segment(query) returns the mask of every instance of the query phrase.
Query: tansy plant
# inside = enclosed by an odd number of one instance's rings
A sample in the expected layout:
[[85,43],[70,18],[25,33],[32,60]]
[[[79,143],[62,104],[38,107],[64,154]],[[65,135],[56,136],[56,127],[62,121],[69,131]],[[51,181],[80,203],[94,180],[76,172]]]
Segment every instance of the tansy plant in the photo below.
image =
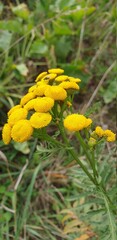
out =
[[[97,145],[104,141],[111,142],[115,141],[115,135],[112,131],[108,129],[104,130],[100,126],[96,126],[92,131],[92,119],[88,118],[80,113],[74,113],[70,114],[72,110],[72,103],[74,94],[79,90],[80,79],[65,75],[63,69],[58,68],[56,69],[49,69],[48,72],[43,72],[37,76],[36,80],[34,85],[29,88],[27,93],[23,96],[19,104],[11,108],[8,114],[8,118],[7,122],[4,126],[2,132],[2,136],[4,144],[9,144],[11,140],[21,143],[28,140],[32,137],[37,137],[42,140],[50,141],[55,143],[62,147],[66,147],[66,152],[68,151],[79,165],[94,185],[105,201],[108,212],[110,208],[114,212],[115,210],[112,203],[110,198],[107,193],[106,188],[103,183],[103,180],[100,175],[98,169],[97,161],[95,158],[95,152]],[[87,166],[79,159],[77,151],[73,147],[69,140],[68,136],[72,133],[73,132],[74,136],[79,143],[83,150],[89,167],[85,167]],[[47,128],[48,124],[49,126],[56,125],[61,135],[61,140],[64,144],[60,142],[48,134]],[[115,240],[114,230],[111,228],[112,239]]]

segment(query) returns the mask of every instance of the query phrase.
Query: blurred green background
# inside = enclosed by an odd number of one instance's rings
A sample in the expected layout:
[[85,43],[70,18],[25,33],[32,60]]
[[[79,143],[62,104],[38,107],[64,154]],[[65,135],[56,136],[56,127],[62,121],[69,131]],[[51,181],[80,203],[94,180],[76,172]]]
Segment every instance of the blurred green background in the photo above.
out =
[[[117,14],[115,1],[101,0],[97,1],[93,0],[37,0],[17,1],[5,0],[0,2],[0,107],[0,131],[7,119],[7,111],[16,104],[18,104],[21,97],[34,82],[37,75],[49,68],[54,68],[59,67],[64,69],[66,74],[81,78],[80,93],[74,97],[74,110],[82,112],[87,111],[87,114],[92,114],[94,120],[106,128],[110,127],[114,132],[116,127],[115,118],[116,78],[116,67],[115,63],[116,53],[115,49],[116,27],[116,20]],[[91,238],[85,237],[81,239],[92,239],[107,240],[108,232],[108,226],[105,215],[97,207],[96,199],[93,199],[93,204],[86,204],[84,199],[89,193],[88,183],[83,185],[85,177],[82,172],[77,173],[74,168],[65,169],[64,164],[67,163],[65,152],[59,151],[58,160],[55,153],[59,150],[50,146],[40,144],[34,153],[36,142],[26,143],[20,145],[15,143],[5,146],[1,139],[0,143],[1,151],[0,150],[1,178],[0,197],[2,204],[17,211],[17,214],[2,206],[0,215],[1,229],[0,240],[20,239],[29,240],[37,239],[52,240],[60,240],[64,239],[71,240],[79,239],[78,236],[85,234],[89,231]],[[18,190],[17,194],[13,191],[15,182],[27,160],[30,162],[29,167]],[[60,178],[46,180],[49,171],[60,171]],[[94,216],[88,225],[89,217],[86,217],[88,209],[94,209],[98,212],[98,216]],[[102,83],[93,101],[87,110],[87,104],[101,80]],[[63,213],[67,215],[66,219],[76,219],[76,224],[68,225],[64,230],[66,221],[63,217]],[[41,167],[40,175],[36,180],[37,174],[36,169],[38,162],[45,161]],[[112,173],[109,169],[107,162],[102,168],[107,170],[107,175],[106,181]],[[24,215],[19,213],[24,206]],[[82,231],[78,233],[78,223],[79,225]],[[93,231],[90,224],[95,224]],[[81,193],[84,188],[87,193]],[[30,213],[27,211],[30,204]],[[106,224],[100,223],[101,219]],[[80,223],[78,215],[82,219]],[[21,226],[18,228],[19,220]],[[88,226],[88,230],[83,230]],[[82,179],[78,182],[79,177]],[[73,229],[77,226],[76,231]],[[80,205],[80,209],[76,207]],[[80,199],[78,193],[81,195]],[[30,203],[32,197],[32,202]]]

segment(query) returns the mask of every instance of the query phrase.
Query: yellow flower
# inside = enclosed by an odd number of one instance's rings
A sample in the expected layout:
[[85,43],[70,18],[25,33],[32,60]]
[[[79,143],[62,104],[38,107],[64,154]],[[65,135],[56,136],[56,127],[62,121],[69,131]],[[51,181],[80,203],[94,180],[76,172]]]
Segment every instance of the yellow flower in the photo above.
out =
[[64,119],[64,127],[68,129],[70,131],[78,131],[83,129],[84,128],[85,128],[86,121],[86,117],[82,115],[78,114],[72,114],[68,116]]
[[33,114],[30,119],[30,124],[31,122],[32,127],[37,128],[42,128],[46,126],[51,122],[52,118],[52,116],[48,113],[39,113],[37,112]]
[[74,89],[79,90],[79,85],[78,87],[77,83],[73,82],[71,82],[65,81],[67,82],[63,82],[58,85],[64,89]]
[[36,100],[36,98],[31,100],[26,104],[25,103],[24,108],[28,111],[32,109],[34,109],[34,105]]
[[28,112],[27,110],[23,108],[19,108],[19,109],[14,110],[10,116],[9,116],[8,120],[8,124],[11,126],[12,126],[17,122],[22,119],[26,119]]
[[45,91],[48,86],[47,84],[42,84],[38,86],[34,91],[35,96],[39,96],[39,97],[43,96]]
[[95,130],[95,132],[99,137],[103,137],[104,135],[104,130],[99,126],[97,126]]
[[37,76],[37,77],[35,81],[36,82],[40,81],[43,77],[47,75],[47,72],[43,72],[41,73]]
[[13,107],[9,110],[7,114],[8,114],[8,118],[11,114],[12,113],[17,109],[21,108],[21,107],[20,103],[19,105],[17,105]]
[[37,85],[36,84],[32,86],[28,89],[28,91],[29,93],[34,91],[36,89]]
[[68,77],[67,75],[62,75],[57,77],[56,76],[55,81],[60,82],[65,81],[69,78]]
[[6,123],[3,128],[2,131],[2,137],[3,141],[5,144],[9,144],[11,140],[11,126],[7,123]]
[[105,136],[107,141],[110,142],[112,142],[116,140],[116,134],[114,134],[110,129],[109,131],[108,129],[104,131],[104,136]]
[[46,112],[50,111],[53,106],[54,106],[54,100],[52,98],[48,97],[43,97],[41,98],[37,98],[35,101],[34,107],[35,111],[43,113]]
[[70,82],[74,82],[78,83],[81,82],[81,79],[72,77],[68,77],[68,79]]
[[92,124],[92,121],[89,117],[87,120],[86,118],[85,127],[86,128]]
[[66,92],[62,87],[58,86],[48,86],[47,89],[46,88],[44,95],[45,93],[45,96],[52,98],[55,100],[63,100],[67,97],[67,93]]
[[29,101],[35,97],[35,96],[34,92],[30,92],[28,93],[22,97],[21,101],[20,102],[21,105],[23,106],[24,105]]
[[59,68],[54,68],[56,69],[49,69],[48,72],[51,73],[60,74],[64,73],[64,70]]
[[29,120],[19,120],[13,127],[11,131],[11,135],[14,141],[19,142],[23,142],[28,140],[31,136],[33,132],[33,126],[32,128],[31,124]]
[[51,73],[42,78],[42,81],[49,80],[54,80],[56,78],[57,74],[53,73]]

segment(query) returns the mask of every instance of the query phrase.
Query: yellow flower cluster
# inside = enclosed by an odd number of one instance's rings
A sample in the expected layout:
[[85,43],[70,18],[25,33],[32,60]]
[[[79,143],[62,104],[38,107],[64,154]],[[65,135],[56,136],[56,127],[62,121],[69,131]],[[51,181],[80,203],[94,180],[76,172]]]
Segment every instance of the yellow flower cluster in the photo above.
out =
[[110,130],[108,129],[104,130],[99,126],[97,126],[93,132],[92,131],[90,139],[93,139],[91,138],[95,139],[95,140],[97,144],[97,141],[103,138],[107,141],[110,142],[112,142],[116,140],[116,134],[115,134]]
[[[67,130],[72,131],[79,131],[84,129],[88,127],[92,124],[92,120],[90,118],[86,118],[84,115],[76,114],[70,114],[72,115],[68,115],[64,120],[64,126]],[[97,142],[97,140],[103,137],[107,140],[105,141],[111,142],[115,141],[116,137],[116,133],[115,135],[111,130],[106,129],[108,130],[104,130],[99,126],[97,126],[95,130],[91,133],[91,137],[89,139],[89,144],[90,146],[94,146]]]
[[108,130],[104,130],[99,126],[97,126],[94,132],[94,134],[95,132],[97,136],[101,138],[101,137],[105,137],[108,142],[112,142],[115,141],[116,137],[116,133],[115,135],[111,130],[107,129]]
[[[64,71],[63,69],[58,68],[54,69],[49,69],[48,72],[43,72],[37,76],[36,80],[35,81],[36,83],[28,89],[28,91],[21,99],[20,103],[17,105],[11,108],[8,113],[8,118],[7,122],[4,126],[2,132],[2,138],[5,144],[9,144],[11,140],[12,139],[17,142],[22,142],[26,141],[30,138],[33,133],[34,128],[35,129],[39,129],[45,127],[51,122],[52,118],[52,109],[55,103],[55,101],[64,101],[67,97],[69,94],[68,90],[78,90],[79,88],[78,84],[81,80],[78,78],[70,77],[66,75],[63,75]],[[67,107],[67,102],[66,105]]]

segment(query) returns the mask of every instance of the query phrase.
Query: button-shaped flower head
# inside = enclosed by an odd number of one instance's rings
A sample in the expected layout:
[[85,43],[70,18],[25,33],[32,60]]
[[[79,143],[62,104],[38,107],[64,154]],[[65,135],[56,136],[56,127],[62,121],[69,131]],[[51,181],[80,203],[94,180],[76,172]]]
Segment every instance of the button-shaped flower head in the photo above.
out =
[[43,113],[46,112],[50,111],[51,109],[54,105],[54,100],[52,98],[48,97],[43,97],[35,99],[34,107],[35,111]]
[[17,105],[13,107],[9,110],[7,114],[8,116],[8,117],[17,109],[21,108],[23,107],[19,104],[20,105]]
[[31,136],[33,132],[33,126],[32,128],[31,124],[29,120],[21,120],[17,122],[13,127],[11,131],[11,135],[14,141],[19,142],[23,142],[29,140],[29,139]]
[[[91,124],[92,120],[90,121],[84,116],[79,114],[72,114],[68,116],[64,119],[64,127],[70,131],[78,131],[83,129],[87,127]],[[88,122],[86,121],[88,120]]]
[[26,119],[28,112],[27,110],[23,108],[19,108],[19,109],[14,110],[11,114],[8,119],[8,123],[11,127],[12,126],[17,122],[22,119]]
[[37,112],[33,114],[30,119],[30,122],[32,126],[33,127],[39,129],[37,128],[42,128],[47,126],[51,121],[52,120],[52,116],[48,113],[39,113]]
[[45,96],[48,97],[53,98],[55,100],[65,100],[67,96],[67,93],[62,87],[58,86],[48,86],[46,90],[45,91]]

